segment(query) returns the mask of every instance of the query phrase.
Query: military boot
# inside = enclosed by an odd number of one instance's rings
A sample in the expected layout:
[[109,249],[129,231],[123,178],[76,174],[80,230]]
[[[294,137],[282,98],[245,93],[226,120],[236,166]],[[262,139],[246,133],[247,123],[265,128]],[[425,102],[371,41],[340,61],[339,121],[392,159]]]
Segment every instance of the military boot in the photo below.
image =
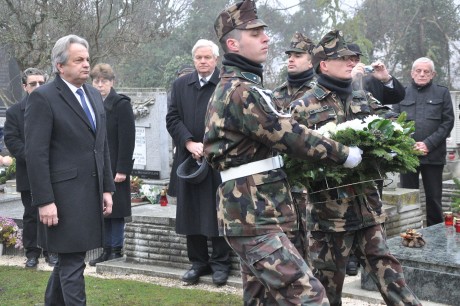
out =
[[103,251],[103,253],[97,258],[89,261],[89,264],[90,266],[94,266],[98,263],[100,263],[108,260],[110,255],[111,255],[111,248],[104,248]]

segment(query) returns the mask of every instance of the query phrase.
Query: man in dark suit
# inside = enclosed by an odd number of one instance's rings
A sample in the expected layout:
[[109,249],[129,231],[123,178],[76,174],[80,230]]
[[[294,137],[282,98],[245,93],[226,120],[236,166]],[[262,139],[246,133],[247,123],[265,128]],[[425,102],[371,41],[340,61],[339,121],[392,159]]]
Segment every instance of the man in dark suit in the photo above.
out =
[[[222,285],[227,282],[230,265],[229,254],[230,248],[224,238],[219,236],[217,224],[216,197],[217,188],[221,181],[219,173],[211,168],[202,182],[191,182],[181,178],[176,181],[177,189],[176,233],[186,235],[188,258],[192,265],[190,269],[183,275],[182,280],[189,284],[196,284],[199,280],[200,276],[212,273],[213,284]],[[192,49],[192,54],[196,71],[181,77],[175,80],[172,87],[171,102],[166,118],[168,131],[177,147],[174,158],[175,162],[171,171],[175,172],[178,166],[191,156],[197,161],[206,162],[203,156],[203,139],[205,128],[205,114],[209,100],[219,80],[219,71],[216,67],[219,49],[216,44],[209,40],[199,39]],[[207,240],[209,236],[212,243],[212,254],[208,254]]]
[[[46,82],[47,76],[43,71],[36,68],[27,68],[23,73],[22,80],[23,86],[26,96],[19,102],[10,107],[6,112],[6,119],[4,127],[4,142],[9,151],[16,159],[16,190],[21,193],[21,199],[24,207],[23,220],[23,242],[27,259],[25,265],[26,268],[35,268],[38,263],[38,259],[43,251],[37,244],[37,230],[38,212],[37,207],[32,206],[32,201],[25,157],[24,130],[24,114],[27,100],[30,93],[37,88]],[[50,266],[54,266],[57,261],[57,255],[43,250],[45,260]]]
[[101,95],[94,87],[85,84],[90,72],[88,44],[86,40],[75,35],[69,35],[59,39],[54,46],[51,56],[53,71],[56,75],[54,80],[32,92],[27,102],[25,114],[25,145],[26,159],[34,206],[38,206],[40,220],[45,226],[39,228],[39,243],[50,251],[58,253],[58,262],[50,276],[45,294],[45,305],[86,305],[85,285],[83,276],[86,251],[102,247],[103,237],[103,217],[112,211],[112,193],[115,189],[110,164],[110,160],[106,132],[106,119]]

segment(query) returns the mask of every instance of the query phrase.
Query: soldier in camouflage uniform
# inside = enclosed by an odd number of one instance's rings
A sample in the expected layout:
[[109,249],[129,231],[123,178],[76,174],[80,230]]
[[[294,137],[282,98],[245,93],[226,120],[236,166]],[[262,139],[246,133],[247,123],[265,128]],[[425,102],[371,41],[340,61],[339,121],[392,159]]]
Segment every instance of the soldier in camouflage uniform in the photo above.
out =
[[264,31],[265,23],[258,18],[254,2],[246,0],[229,7],[220,13],[214,25],[218,38],[225,53],[219,83],[209,103],[205,122],[204,151],[206,158],[213,168],[221,171],[222,182],[217,191],[217,214],[219,230],[239,257],[244,291],[244,305],[329,305],[322,285],[312,274],[305,261],[287,237],[286,232],[296,231],[298,227],[298,213],[294,207],[285,172],[281,169],[282,159],[275,152],[283,152],[300,158],[318,161],[327,159],[350,168],[357,166],[361,160],[359,149],[346,147],[322,136],[291,119],[288,115],[279,112],[272,100],[272,93],[262,88],[262,63],[266,60],[269,39]]
[[311,51],[314,45],[313,41],[301,33],[297,32],[292,37],[289,48],[284,52],[288,55],[287,66],[288,76],[285,82],[274,90],[273,94],[276,99],[275,102],[278,106],[287,111],[291,102],[302,97],[307,90],[311,89],[314,81],[314,72],[311,60]]
[[[348,256],[352,250],[360,262],[376,283],[387,305],[420,305],[419,301],[406,284],[401,265],[388,249],[382,224],[385,220],[380,197],[374,185],[369,186],[360,184],[343,187],[327,185],[330,189],[326,189],[326,183],[313,183],[312,191],[307,202],[307,224],[309,245],[308,256],[316,277],[321,281],[325,288],[331,305],[341,305],[341,295]],[[310,128],[318,128],[328,122],[340,123],[357,118],[363,118],[372,114],[390,117],[396,115],[365,91],[352,91],[352,83],[351,72],[355,64],[352,58],[355,54],[347,48],[340,32],[335,30],[325,35],[318,45],[313,49],[312,56],[313,65],[318,75],[317,84],[300,99],[292,103],[292,114],[296,120]]]

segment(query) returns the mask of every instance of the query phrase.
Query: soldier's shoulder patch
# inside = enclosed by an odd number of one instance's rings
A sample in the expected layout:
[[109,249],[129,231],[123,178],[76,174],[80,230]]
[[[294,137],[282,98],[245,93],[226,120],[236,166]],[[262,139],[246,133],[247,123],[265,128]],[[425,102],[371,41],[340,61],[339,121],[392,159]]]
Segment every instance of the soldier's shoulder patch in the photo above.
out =
[[317,84],[316,84],[312,87],[311,92],[318,100],[322,100],[328,95],[329,91],[327,91],[323,88],[321,87]]

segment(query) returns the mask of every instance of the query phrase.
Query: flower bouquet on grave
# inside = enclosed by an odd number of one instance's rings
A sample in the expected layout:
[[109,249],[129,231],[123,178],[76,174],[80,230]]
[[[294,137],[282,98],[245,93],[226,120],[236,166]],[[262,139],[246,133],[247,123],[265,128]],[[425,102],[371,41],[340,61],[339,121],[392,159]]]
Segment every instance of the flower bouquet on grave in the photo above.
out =
[[0,243],[6,247],[13,246],[20,249],[23,247],[22,238],[22,231],[13,219],[4,217],[0,217]]
[[136,176],[132,176],[130,182],[131,202],[142,202],[143,198],[143,196],[140,191],[141,186],[143,182],[143,180]]
[[145,198],[152,204],[159,204],[159,200],[161,191],[161,188],[158,186],[147,184],[145,184],[141,186],[140,190],[140,194]]
[[327,123],[316,131],[324,136],[332,139],[347,146],[357,146],[363,151],[361,163],[356,168],[348,169],[329,160],[312,162],[284,156],[285,167],[289,182],[294,188],[307,189],[310,193],[318,192],[317,186],[322,186],[322,190],[356,185],[360,184],[362,188],[373,184],[377,180],[385,180],[387,172],[414,172],[419,164],[418,156],[423,154],[414,148],[415,142],[411,136],[414,131],[414,123],[405,121],[407,114],[403,113],[394,121],[373,115],[362,119],[357,119],[338,124],[331,122]]

